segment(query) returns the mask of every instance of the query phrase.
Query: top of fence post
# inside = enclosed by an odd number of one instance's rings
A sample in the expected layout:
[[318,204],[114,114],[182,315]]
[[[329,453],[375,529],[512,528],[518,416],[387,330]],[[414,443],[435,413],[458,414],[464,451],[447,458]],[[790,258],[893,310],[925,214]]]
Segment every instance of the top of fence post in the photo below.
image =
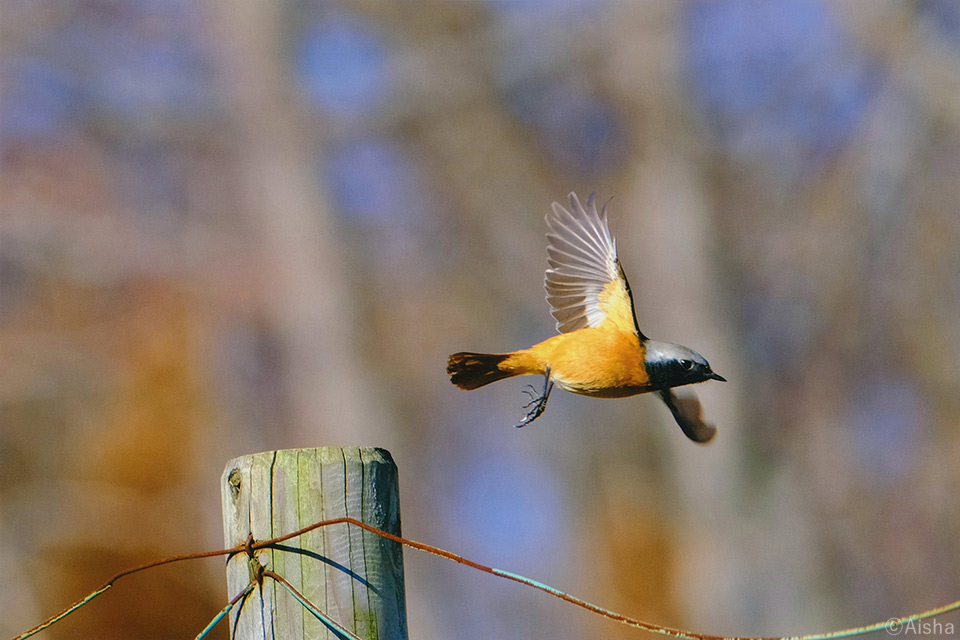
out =
[[[337,625],[365,640],[407,640],[406,615],[401,545],[346,523],[326,526],[287,541],[278,548],[259,551],[258,562],[281,576],[334,623],[319,621],[278,582],[268,579],[246,599],[236,624],[236,639],[251,640],[351,637],[337,631]],[[250,534],[256,541],[281,536],[322,520],[350,517],[400,536],[397,467],[385,449],[349,447],[324,447],[273,451],[242,456],[228,462],[221,480],[225,544],[231,546],[245,542]],[[250,583],[251,574],[246,556],[236,555],[227,564],[229,597],[233,597]]]

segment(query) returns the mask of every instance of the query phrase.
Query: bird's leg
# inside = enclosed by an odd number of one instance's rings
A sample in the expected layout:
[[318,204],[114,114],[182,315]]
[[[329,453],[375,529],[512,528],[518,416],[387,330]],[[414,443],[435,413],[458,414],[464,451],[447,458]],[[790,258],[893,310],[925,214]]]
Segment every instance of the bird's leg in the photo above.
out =
[[539,396],[535,394],[535,388],[531,385],[527,385],[531,388],[523,391],[530,396],[531,400],[522,407],[530,409],[521,422],[515,427],[519,428],[527,425],[541,415],[545,409],[547,401],[554,384],[550,379],[550,369],[548,365],[545,371],[544,376],[545,376],[543,389]]

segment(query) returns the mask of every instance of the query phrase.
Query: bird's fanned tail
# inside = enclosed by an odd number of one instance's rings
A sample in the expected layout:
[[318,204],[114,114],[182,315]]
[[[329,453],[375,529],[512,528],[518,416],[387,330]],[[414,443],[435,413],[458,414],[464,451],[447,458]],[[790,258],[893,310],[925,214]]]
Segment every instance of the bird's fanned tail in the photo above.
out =
[[499,368],[500,364],[512,354],[489,354],[469,352],[459,352],[448,357],[447,373],[451,376],[451,380],[457,387],[467,390],[472,390],[502,379],[517,375],[516,371],[503,370]]

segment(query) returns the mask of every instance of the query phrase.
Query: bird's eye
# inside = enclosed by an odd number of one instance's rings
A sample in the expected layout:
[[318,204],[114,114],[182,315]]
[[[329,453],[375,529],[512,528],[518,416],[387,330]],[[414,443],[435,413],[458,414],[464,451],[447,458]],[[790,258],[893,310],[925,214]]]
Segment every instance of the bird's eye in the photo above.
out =
[[680,361],[680,365],[681,365],[683,369],[688,371],[693,369],[694,365],[694,361],[684,359]]

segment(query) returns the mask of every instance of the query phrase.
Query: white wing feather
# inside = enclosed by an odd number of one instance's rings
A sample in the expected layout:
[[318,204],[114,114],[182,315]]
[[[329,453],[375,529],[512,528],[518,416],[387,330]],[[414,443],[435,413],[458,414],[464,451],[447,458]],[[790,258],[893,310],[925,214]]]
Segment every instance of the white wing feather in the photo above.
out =
[[546,217],[548,228],[548,268],[546,272],[545,287],[552,314],[556,318],[558,331],[563,333],[589,326],[596,327],[604,322],[605,314],[599,303],[599,296],[610,283],[622,280],[615,244],[608,227],[605,210],[598,211],[592,194],[584,207],[574,192],[569,196],[570,210],[555,202]]

